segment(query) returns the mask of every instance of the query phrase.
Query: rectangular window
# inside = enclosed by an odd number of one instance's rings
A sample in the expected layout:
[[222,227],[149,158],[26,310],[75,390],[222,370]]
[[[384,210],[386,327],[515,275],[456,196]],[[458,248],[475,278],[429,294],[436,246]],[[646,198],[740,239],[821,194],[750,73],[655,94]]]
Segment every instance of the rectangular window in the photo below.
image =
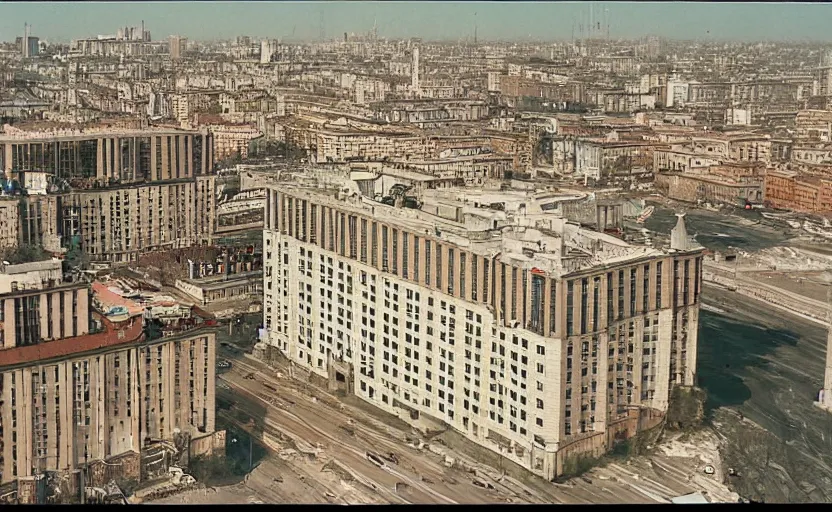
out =
[[320,246],[322,249],[326,249],[327,238],[328,234],[328,208],[321,206],[321,214],[320,221],[321,231]]
[[59,293],[60,322],[59,327],[59,338],[66,338],[65,327],[65,293]]
[[418,236],[414,236],[413,248],[414,254],[413,280],[418,283],[420,278],[420,272],[419,274],[420,264],[420,240]]
[[472,255],[471,263],[472,265],[472,273],[471,296],[471,300],[475,302],[478,300],[478,285],[479,287],[478,278],[478,267],[479,259],[476,255]]
[[442,245],[438,243],[436,245],[436,267],[435,286],[441,290],[442,265]]
[[658,261],[656,267],[656,300],[657,308],[660,309],[662,308],[662,261]]
[[399,231],[396,229],[392,229],[392,273],[398,275],[398,247]]
[[378,242],[377,223],[372,221],[371,230],[371,238],[372,248],[371,255],[371,265],[376,268],[378,267]]
[[[53,294],[49,293],[47,296],[47,325],[48,331],[47,335],[50,340],[53,339]],[[0,309],[0,322],[2,322],[3,313]],[[4,307],[3,306],[3,301],[0,300],[0,308]]]
[[500,285],[501,291],[500,304],[500,308],[501,316],[505,316],[506,312],[506,268],[505,264],[500,263]]
[[449,294],[453,296],[455,291],[454,287],[455,277],[455,253],[454,249],[448,249],[448,286],[447,290]]
[[388,227],[383,225],[382,228],[382,271],[388,271],[389,260],[388,257]]
[[580,334],[587,334],[588,308],[588,278],[581,278],[581,300],[580,305],[581,311],[580,330]]
[[544,279],[540,276],[534,275],[532,278],[531,303],[531,310],[530,329],[535,332],[542,333],[542,325],[541,321],[544,314],[544,302],[543,298],[544,290]]
[[346,256],[346,241],[347,235],[346,218],[346,214],[340,213],[342,214],[337,214],[340,220],[338,233],[339,251],[340,256]]
[[574,333],[574,328],[573,324],[574,314],[573,308],[574,304],[574,281],[569,280],[571,281],[567,281],[566,314],[566,326],[567,336],[572,336]]
[[600,277],[595,277],[593,281],[593,314],[592,319],[593,331],[597,331],[601,328],[599,315],[600,313],[600,294],[601,282]]
[[409,275],[408,270],[409,272],[408,258],[409,260],[409,233],[403,230],[402,235],[402,277],[408,279]]
[[366,264],[367,262],[368,227],[368,223],[367,219],[361,218],[361,228],[360,251],[360,261]]
[[337,223],[338,217],[338,213],[330,208],[328,212],[329,216],[329,220],[328,223],[329,227],[328,246],[328,250],[334,252],[336,249],[335,242],[336,232],[338,227]]
[[349,237],[350,241],[349,248],[349,257],[352,259],[356,259],[358,250],[357,223],[357,216],[350,215],[348,219]]
[[689,283],[690,259],[684,260],[683,291],[683,304],[686,305],[690,304],[689,287]]
[[483,297],[482,299],[484,303],[488,303],[489,299],[489,287],[492,286],[489,278],[490,276],[490,263],[488,258],[483,258],[483,275],[482,293]]
[[317,244],[317,223],[318,219],[317,212],[317,205],[313,204],[310,207],[310,243]]
[[549,321],[549,325],[550,333],[553,334],[556,332],[557,326],[557,306],[558,302],[557,299],[557,281],[551,278],[550,283],[549,314],[550,316]]
[[428,287],[431,282],[431,261],[432,257],[431,242],[430,240],[425,240],[425,255],[426,259],[425,272],[425,283]]
[[630,271],[630,305],[629,316],[632,316],[636,314],[636,280],[637,270],[633,267]]
[[517,290],[518,292],[518,272],[517,268],[511,267],[511,304],[510,319],[517,319],[518,317]]
[[607,286],[607,327],[613,322],[614,318],[614,303],[613,280],[613,274],[609,271],[606,276]]
[[624,271],[621,269],[618,273],[618,312],[617,316],[619,320],[624,319],[624,297],[625,293],[624,275]]
[[72,337],[78,336],[77,322],[78,320],[78,291],[74,290],[72,293],[72,320],[73,324],[72,331]]
[[296,232],[298,219],[297,218],[297,213],[295,210],[295,200],[291,196],[288,200],[288,210],[289,226],[289,230],[288,234],[293,237],[296,237]]
[[529,317],[528,310],[528,270],[522,270],[521,275],[521,292],[522,302],[521,306],[522,324],[525,328],[527,321],[525,320]]
[[459,295],[464,301],[466,298],[466,254],[462,252],[459,254],[460,262],[459,272],[460,278]]
[[680,279],[679,264],[679,260],[674,260],[673,275],[673,301],[672,306],[674,310],[678,303],[678,299],[680,290],[680,285],[679,281]]
[[649,284],[650,268],[649,264],[643,266],[643,279],[642,302],[642,312],[646,312],[649,311]]
[[301,241],[306,242],[308,233],[307,226],[307,200],[298,200],[298,210],[297,214],[299,219],[298,220],[299,232],[297,238]]
[[702,258],[698,256],[695,260],[694,279],[694,295],[693,302],[698,304],[698,299],[700,292],[700,282],[701,266]]

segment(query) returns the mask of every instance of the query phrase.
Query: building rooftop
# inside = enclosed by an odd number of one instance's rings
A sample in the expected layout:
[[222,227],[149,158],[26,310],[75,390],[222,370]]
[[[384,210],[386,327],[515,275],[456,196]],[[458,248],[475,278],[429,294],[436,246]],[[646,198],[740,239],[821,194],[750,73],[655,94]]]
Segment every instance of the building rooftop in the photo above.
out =
[[135,316],[141,316],[143,313],[143,308],[135,302],[122,296],[122,290],[116,286],[110,287],[108,283],[103,283],[97,281],[93,283],[93,301],[104,316],[112,321],[122,321]]
[[[598,267],[665,255],[673,250],[631,245],[617,237],[587,229],[564,218],[557,209],[544,209],[543,204],[581,198],[580,194],[570,192],[481,190],[460,188],[420,191],[418,199],[421,204],[420,209],[389,206],[361,195],[356,184],[345,177],[338,184],[331,178],[326,184],[309,180],[305,183],[289,181],[270,187],[277,191],[326,203],[338,204],[340,208],[365,216],[371,216],[415,233],[442,240],[470,252],[490,258],[499,255],[501,260],[539,273],[556,277]],[[699,247],[689,240],[682,251],[695,250]]]

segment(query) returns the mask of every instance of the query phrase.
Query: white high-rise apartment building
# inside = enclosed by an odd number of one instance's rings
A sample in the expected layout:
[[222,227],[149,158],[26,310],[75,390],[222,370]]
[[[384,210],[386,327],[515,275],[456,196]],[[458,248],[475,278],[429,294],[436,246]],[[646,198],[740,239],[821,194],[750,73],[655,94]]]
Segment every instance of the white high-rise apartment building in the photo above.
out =
[[411,85],[413,92],[418,95],[420,91],[420,84],[419,65],[420,67],[419,58],[419,47],[415,46],[412,51]]
[[277,350],[294,362],[378,407],[411,422],[438,421],[545,478],[556,478],[570,457],[605,452],[618,437],[631,435],[646,425],[656,424],[666,411],[673,385],[694,385],[703,250],[689,243],[681,217],[670,250],[636,247],[608,235],[584,229],[545,209],[533,193],[466,190],[425,191],[419,209],[402,207],[413,202],[392,194],[394,207],[360,196],[354,183],[329,177],[329,183],[281,184],[268,189],[264,229],[265,279],[264,318],[267,352]]

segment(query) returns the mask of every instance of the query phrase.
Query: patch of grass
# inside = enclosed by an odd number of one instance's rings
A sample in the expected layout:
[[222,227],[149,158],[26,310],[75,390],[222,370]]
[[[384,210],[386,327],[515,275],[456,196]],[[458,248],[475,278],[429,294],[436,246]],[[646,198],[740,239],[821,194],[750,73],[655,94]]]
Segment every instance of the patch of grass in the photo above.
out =
[[564,481],[581,476],[593,468],[599,466],[602,459],[584,455],[579,455],[567,458],[564,462],[563,473],[556,481]]
[[243,468],[239,462],[224,456],[202,456],[191,459],[189,466],[189,472],[197,481],[206,485],[226,484],[237,481],[245,475],[247,467]]
[[25,263],[42,261],[50,259],[51,255],[44,250],[42,246],[25,244],[15,247],[7,248],[0,250],[0,261],[7,261],[13,265]]
[[702,426],[705,416],[705,405],[707,398],[707,393],[703,390],[699,388],[695,388],[676,386],[671,393],[668,410],[666,417],[666,425],[669,430],[684,431],[688,431]]
[[628,439],[621,439],[617,440],[610,451],[598,457],[594,457],[583,454],[568,458],[564,461],[563,474],[555,481],[560,482],[581,476],[595,467],[602,467],[610,463],[624,461],[639,456],[647,454],[651,451],[648,447],[654,445],[663,432],[664,424],[660,424],[650,429],[645,430]]

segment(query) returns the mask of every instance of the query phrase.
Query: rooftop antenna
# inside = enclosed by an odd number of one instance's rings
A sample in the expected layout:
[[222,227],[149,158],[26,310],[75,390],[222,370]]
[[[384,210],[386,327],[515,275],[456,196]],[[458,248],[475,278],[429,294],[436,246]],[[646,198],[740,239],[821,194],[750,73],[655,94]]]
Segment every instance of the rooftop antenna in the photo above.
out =
[[592,40],[594,36],[595,27],[594,12],[594,2],[590,1],[589,4],[589,39]]
[[572,21],[571,36],[571,41],[573,47],[575,43],[575,22],[574,17]]
[[474,45],[477,45],[478,39],[477,28],[478,30],[477,21],[477,12],[475,12],[474,15]]
[[610,20],[609,9],[605,9],[606,32],[606,34],[607,43],[609,43],[610,39]]

